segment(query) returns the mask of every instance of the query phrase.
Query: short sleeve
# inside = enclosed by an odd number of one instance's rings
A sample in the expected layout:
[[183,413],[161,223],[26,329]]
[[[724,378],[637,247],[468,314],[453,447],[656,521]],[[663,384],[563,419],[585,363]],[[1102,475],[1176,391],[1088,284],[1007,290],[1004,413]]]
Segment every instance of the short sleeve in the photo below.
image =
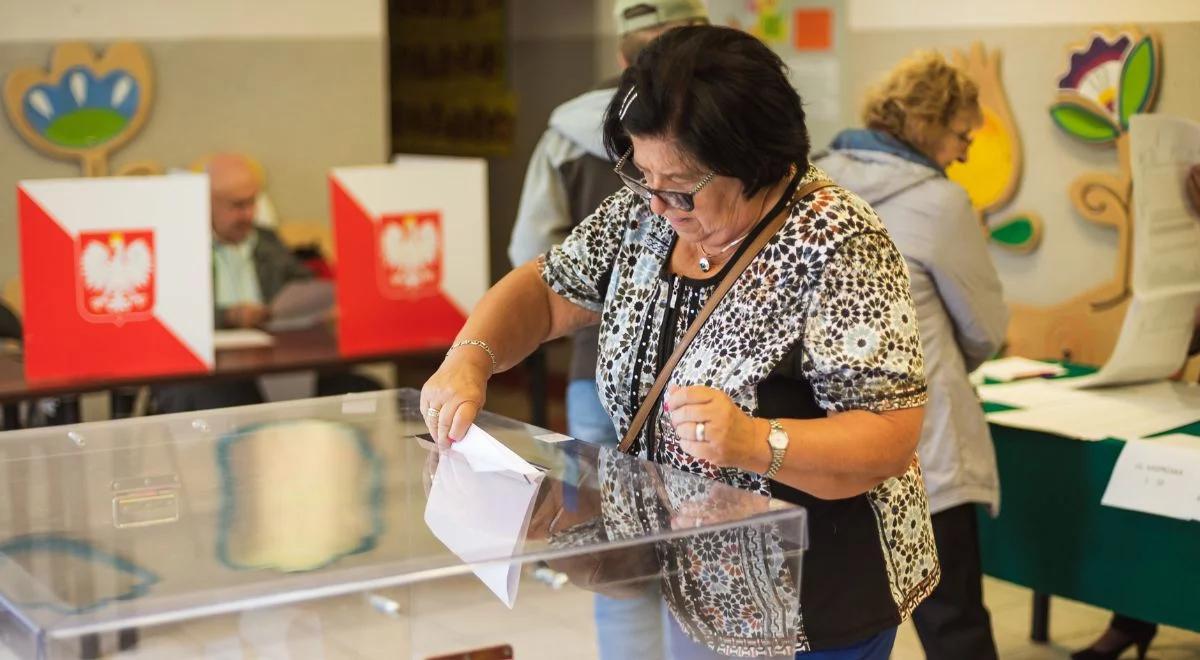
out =
[[634,198],[628,190],[621,190],[607,198],[593,213],[576,226],[562,243],[550,249],[539,261],[539,268],[542,278],[555,293],[575,304],[595,312],[600,312],[616,258],[632,220],[631,215]]
[[903,258],[888,236],[882,232],[868,232],[846,239],[827,260],[811,298],[805,323],[805,348],[802,371],[811,384],[819,406],[828,411],[866,410],[880,412],[920,406],[927,400],[923,358],[915,308],[911,298],[908,272]]

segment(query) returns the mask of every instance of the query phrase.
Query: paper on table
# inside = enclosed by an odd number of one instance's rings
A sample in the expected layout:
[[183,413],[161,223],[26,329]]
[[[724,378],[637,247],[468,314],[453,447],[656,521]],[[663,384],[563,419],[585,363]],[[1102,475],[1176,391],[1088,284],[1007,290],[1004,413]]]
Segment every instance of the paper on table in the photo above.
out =
[[214,350],[227,350],[265,347],[273,345],[275,339],[267,333],[256,329],[223,329],[214,331]]
[[335,304],[335,286],[330,280],[313,279],[292,282],[283,287],[270,303],[270,322],[266,325],[270,331],[298,330],[313,326],[326,317]]
[[1054,381],[1039,379],[1033,379],[1007,383],[978,386],[977,391],[983,401],[1019,408],[1036,408],[1054,404],[1065,400],[1080,399],[1084,394],[1058,384]]
[[1116,347],[1104,366],[1093,375],[1061,381],[1071,386],[1083,388],[1160,380],[1170,376],[1181,368],[1187,359],[1187,350],[1194,331],[1195,312],[1200,304],[1200,281],[1195,290],[1153,293],[1135,295],[1126,313]]
[[1066,369],[1062,366],[1057,364],[1034,360],[1022,357],[1012,356],[985,362],[973,373],[986,378],[1003,382],[1038,376],[1059,376],[1066,373]]
[[1157,439],[1133,440],[1127,442],[1115,465],[1101,502],[1103,505],[1186,520],[1200,520],[1200,449],[1168,443]]
[[424,515],[425,521],[434,535],[462,560],[471,565],[472,571],[511,609],[516,602],[521,566],[508,563],[522,545],[543,474],[478,427],[472,426],[467,435],[440,456]]
[[[1070,395],[1056,397],[1054,390],[1045,390],[1047,398],[1029,408],[991,413],[986,416],[989,421],[1000,425],[1042,431],[1064,436],[1092,440],[1107,438],[1134,438],[1152,435],[1200,420],[1200,388],[1185,384],[1161,382],[1151,384],[1099,390],[1075,391],[1064,388]],[[997,386],[1001,388],[1020,387],[1025,383]]]

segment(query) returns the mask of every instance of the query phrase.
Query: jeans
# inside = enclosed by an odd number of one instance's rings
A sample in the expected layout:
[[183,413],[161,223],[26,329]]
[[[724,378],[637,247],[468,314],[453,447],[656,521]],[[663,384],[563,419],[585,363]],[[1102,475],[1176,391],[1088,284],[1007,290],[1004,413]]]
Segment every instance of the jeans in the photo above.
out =
[[[664,624],[668,617],[657,582],[649,582],[642,596],[629,599],[619,599],[597,594],[593,599],[600,660],[623,660],[633,658],[652,660],[666,658]],[[599,401],[595,380],[581,380],[570,381],[567,390],[567,412],[568,432],[572,437],[591,443],[615,448],[618,440],[613,422]]]

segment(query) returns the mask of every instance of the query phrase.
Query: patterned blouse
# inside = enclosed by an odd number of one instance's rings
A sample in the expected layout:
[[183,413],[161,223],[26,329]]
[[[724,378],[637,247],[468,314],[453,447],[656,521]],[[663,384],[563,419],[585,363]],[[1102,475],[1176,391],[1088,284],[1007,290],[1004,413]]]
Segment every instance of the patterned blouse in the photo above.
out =
[[[905,263],[869,204],[836,185],[791,202],[788,220],[744,272],[703,327],[672,374],[669,385],[703,385],[723,390],[746,413],[760,417],[817,418],[831,411],[866,410],[880,412],[920,406],[926,402],[922,355]],[[714,465],[685,453],[662,407],[639,437],[638,454],[675,468],[804,505],[808,510],[810,547],[803,560],[803,577],[775,575],[775,583],[800,582],[800,611],[787,628],[797,651],[845,647],[902,622],[936,585],[940,575],[922,477],[916,460],[904,475],[890,479],[859,497],[824,501],[751,472]],[[627,428],[664,362],[725,271],[703,281],[673,275],[668,268],[677,237],[665,219],[652,213],[644,200],[623,189],[608,199],[540,261],[541,275],[553,291],[576,304],[601,313],[597,379],[601,400],[621,434]],[[752,572],[725,565],[722,589],[690,589],[688,598],[667,601],[688,635],[727,655],[758,656],[784,652],[761,625],[747,625],[745,612],[757,612],[751,622],[771,622],[769,589],[745,588]],[[826,175],[812,165],[789,191]],[[727,269],[763,228],[761,222],[726,264]],[[730,557],[745,552],[745,542],[731,537]],[[714,566],[695,561],[690,570],[712,572]],[[731,592],[748,601],[730,609]]]

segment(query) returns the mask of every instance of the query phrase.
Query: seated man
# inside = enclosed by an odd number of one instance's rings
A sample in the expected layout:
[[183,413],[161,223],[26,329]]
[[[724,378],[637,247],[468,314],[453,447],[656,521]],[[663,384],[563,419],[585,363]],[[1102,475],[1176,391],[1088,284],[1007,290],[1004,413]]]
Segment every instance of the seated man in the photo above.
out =
[[[217,328],[251,328],[260,326],[269,320],[269,304],[288,283],[311,278],[312,274],[282,242],[274,231],[255,225],[254,209],[261,187],[261,180],[249,162],[242,156],[235,154],[217,154],[205,166],[210,179],[211,200],[214,321]],[[154,387],[152,409],[159,413],[188,411],[260,403],[263,397],[255,380],[247,379],[212,384],[186,383]],[[380,388],[373,379],[343,371],[319,375],[316,392],[320,396]]]

